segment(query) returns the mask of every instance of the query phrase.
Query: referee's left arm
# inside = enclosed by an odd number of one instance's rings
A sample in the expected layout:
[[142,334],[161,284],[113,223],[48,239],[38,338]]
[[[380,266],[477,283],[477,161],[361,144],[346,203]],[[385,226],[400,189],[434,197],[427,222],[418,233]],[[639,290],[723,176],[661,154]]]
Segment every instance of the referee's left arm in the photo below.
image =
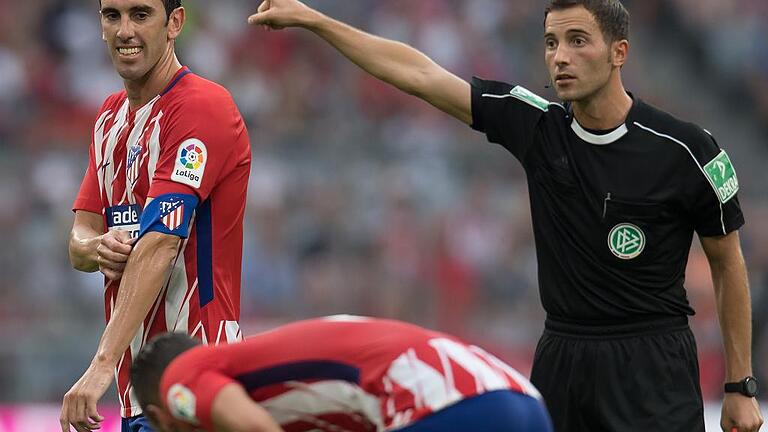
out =
[[[702,246],[709,261],[715,293],[716,303],[725,351],[726,365],[726,382],[736,382],[752,375],[751,356],[751,304],[746,267],[741,249],[738,231],[732,231],[726,235],[713,237],[700,237]],[[757,431],[762,422],[756,399],[747,397],[737,393],[727,393],[725,396],[721,424],[723,430],[731,432],[734,427],[738,431]]]

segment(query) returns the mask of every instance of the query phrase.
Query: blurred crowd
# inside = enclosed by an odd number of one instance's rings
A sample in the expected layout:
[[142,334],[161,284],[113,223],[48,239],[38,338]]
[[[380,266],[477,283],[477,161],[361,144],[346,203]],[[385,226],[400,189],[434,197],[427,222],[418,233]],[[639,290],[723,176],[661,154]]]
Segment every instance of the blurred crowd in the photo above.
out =
[[[491,349],[527,373],[544,316],[538,300],[536,265],[524,172],[512,156],[463,125],[365,75],[316,38],[303,31],[267,31],[246,26],[245,20],[259,2],[238,0],[184,1],[189,19],[179,43],[179,58],[197,74],[224,84],[234,96],[250,128],[254,158],[247,212],[242,309],[246,334],[289,320],[332,313],[353,313],[400,318],[459,334]],[[0,401],[57,401],[88,364],[104,324],[102,282],[98,274],[81,274],[69,268],[67,238],[72,221],[71,206],[85,169],[92,122],[103,99],[123,86],[111,67],[101,40],[97,0],[0,1],[0,234],[5,241],[0,253]],[[747,224],[741,233],[750,273],[755,315],[755,365],[768,383],[768,325],[768,232],[758,225],[768,219],[768,151],[768,3],[763,0],[625,0],[632,17],[632,56],[625,72],[625,84],[637,96],[709,129],[729,152],[738,169]],[[542,2],[534,0],[325,0],[309,2],[324,12],[372,32],[412,44],[461,77],[479,76],[516,82],[549,98],[542,51]],[[705,397],[718,398],[723,374],[722,351],[707,262],[695,240],[687,280],[688,294],[698,313],[691,321],[698,338]]]

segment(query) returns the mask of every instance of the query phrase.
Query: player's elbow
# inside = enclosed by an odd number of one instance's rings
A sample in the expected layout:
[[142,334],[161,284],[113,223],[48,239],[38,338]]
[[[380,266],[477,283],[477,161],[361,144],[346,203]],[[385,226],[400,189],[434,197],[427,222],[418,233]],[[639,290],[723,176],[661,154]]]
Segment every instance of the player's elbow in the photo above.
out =
[[172,265],[178,253],[178,246],[181,239],[177,236],[155,232],[151,232],[143,236],[137,244],[134,251],[131,255],[132,260],[135,256],[135,261],[144,261],[164,267]]
[[431,94],[430,89],[432,84],[434,83],[435,75],[430,67],[423,67],[415,68],[406,80],[404,84],[401,88],[404,92],[422,99],[428,100]]

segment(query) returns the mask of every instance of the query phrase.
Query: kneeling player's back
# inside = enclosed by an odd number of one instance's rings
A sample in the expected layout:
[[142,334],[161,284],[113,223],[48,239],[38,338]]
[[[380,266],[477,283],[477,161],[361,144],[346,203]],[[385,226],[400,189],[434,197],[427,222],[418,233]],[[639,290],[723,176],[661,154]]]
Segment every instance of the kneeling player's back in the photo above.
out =
[[469,397],[495,390],[508,389],[538,397],[538,392],[516,371],[482,349],[464,343],[453,337],[400,322],[353,317],[331,317],[292,324],[247,339],[245,343],[215,348],[202,347],[184,354],[172,363],[166,371],[161,382],[161,396],[168,401],[170,410],[178,415],[189,413],[188,409],[173,406],[175,400],[188,400],[174,397],[174,393],[191,393],[197,401],[195,415],[183,419],[206,426],[210,424],[210,407],[218,391],[229,383],[237,382],[283,426],[291,430],[313,430],[324,424],[340,425],[349,430],[387,430],[408,425],[425,416]]

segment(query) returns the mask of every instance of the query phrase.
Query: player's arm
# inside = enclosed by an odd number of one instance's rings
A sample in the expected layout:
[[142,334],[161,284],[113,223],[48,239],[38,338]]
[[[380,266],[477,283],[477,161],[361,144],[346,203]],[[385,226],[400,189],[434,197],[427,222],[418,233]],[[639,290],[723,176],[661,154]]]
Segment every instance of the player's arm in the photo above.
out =
[[327,41],[349,59],[367,72],[409,94],[417,96],[443,111],[468,124],[472,124],[471,101],[471,89],[468,83],[441,67],[424,54],[405,44],[369,34],[326,16],[296,0],[265,0],[256,13],[249,18],[249,23],[267,26],[278,29],[286,27],[303,27],[315,33]]
[[218,432],[283,432],[283,430],[265,410],[250,398],[242,386],[233,383],[227,385],[221,389],[214,399],[211,409],[211,418]]
[[128,257],[133,247],[134,241],[126,231],[109,231],[105,233],[104,223],[102,215],[84,210],[76,210],[75,218],[70,235],[68,248],[71,265],[77,270],[87,272],[101,271],[106,277],[112,280],[120,279],[125,268]]
[[98,414],[96,404],[112,381],[115,367],[133,339],[168,277],[177,254],[180,237],[160,232],[148,231],[137,243],[129,257],[121,280],[113,312],[102,336],[96,353],[89,367],[85,373],[65,395],[60,421],[63,431],[69,431],[69,424],[83,429],[96,429],[103,418]]
[[111,368],[115,366],[129,345],[159,294],[164,283],[167,280],[177,254],[180,238],[173,235],[156,232],[149,232],[138,241],[128,260],[120,285],[113,313],[100,341],[94,362],[107,365]]
[[103,217],[99,214],[81,210],[75,212],[75,218],[70,235],[68,248],[71,265],[74,269],[85,272],[94,272],[98,270],[97,256],[97,248],[100,242],[100,237],[104,232],[104,226]]
[[[701,243],[709,261],[715,293],[715,297],[725,351],[726,365],[726,382],[735,382],[752,375],[751,354],[751,304],[746,267],[741,249],[738,231],[733,231],[725,236],[709,237],[701,237]],[[724,403],[722,425],[729,432],[733,426],[739,431],[749,431],[756,430],[762,422],[756,400],[734,393],[726,393]]]

